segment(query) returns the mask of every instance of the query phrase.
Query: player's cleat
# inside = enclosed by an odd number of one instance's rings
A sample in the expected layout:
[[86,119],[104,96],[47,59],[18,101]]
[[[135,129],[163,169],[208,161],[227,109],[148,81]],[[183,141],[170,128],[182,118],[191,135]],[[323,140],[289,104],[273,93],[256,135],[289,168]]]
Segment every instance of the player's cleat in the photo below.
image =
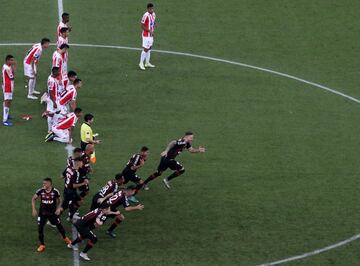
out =
[[139,66],[141,70],[146,70],[144,64],[142,63],[140,63]]
[[73,249],[74,251],[78,251],[78,247],[76,245],[72,245],[71,243],[66,246],[70,249]]
[[167,189],[170,189],[171,188],[170,183],[165,177],[163,180],[163,182],[164,184]]
[[46,91],[41,97],[40,102],[42,104],[47,101],[47,98],[48,96]]
[[11,121],[7,120],[8,121],[4,121],[3,124],[5,126],[12,126],[13,125]]
[[56,133],[51,132],[47,134],[45,138],[45,142],[48,142],[53,140],[56,135],[54,134]]
[[35,90],[34,89],[33,94],[37,94],[38,95],[42,93],[40,92]]
[[34,95],[27,95],[27,98],[30,99],[34,100],[38,99],[38,97]]
[[107,229],[106,234],[113,238],[116,238],[116,234],[112,231],[108,230]]
[[79,215],[79,213],[75,213],[72,218],[72,222],[75,222],[81,218]]
[[147,191],[150,190],[149,186],[146,184],[143,185],[143,190]]
[[37,252],[44,252],[45,250],[45,245],[40,244],[38,248],[37,247]]
[[133,203],[137,203],[140,201],[136,199],[135,196],[131,196],[129,197],[128,198],[129,202]]
[[87,253],[80,252],[79,256],[85,260],[90,261],[90,259],[87,254]]
[[149,62],[147,62],[146,64],[145,62],[145,67],[151,68],[155,68],[155,65],[153,65]]
[[49,221],[48,220],[46,224],[54,228],[56,228],[56,225],[53,224]]
[[71,246],[72,241],[67,237],[66,237],[63,239],[66,244],[69,245],[70,244]]

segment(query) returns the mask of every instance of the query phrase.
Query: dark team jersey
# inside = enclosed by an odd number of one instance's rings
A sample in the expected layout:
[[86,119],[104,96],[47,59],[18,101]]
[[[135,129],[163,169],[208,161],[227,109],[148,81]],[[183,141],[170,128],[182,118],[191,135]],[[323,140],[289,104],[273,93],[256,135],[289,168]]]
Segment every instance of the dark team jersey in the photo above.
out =
[[57,205],[57,200],[60,196],[60,195],[59,191],[55,188],[52,188],[50,192],[48,192],[43,188],[41,188],[36,191],[36,195],[40,198],[40,204],[39,213],[42,214],[52,214],[56,211]]
[[64,183],[65,189],[72,190],[74,190],[73,185],[80,182],[79,181],[80,176],[79,172],[71,167],[68,167],[64,170],[63,175],[64,179]]
[[139,154],[134,154],[129,160],[124,170],[123,171],[123,172],[130,171],[134,173],[136,172],[136,170],[132,170],[131,167],[134,166],[139,166],[141,162],[141,155]]
[[96,220],[98,219],[103,222],[106,220],[106,216],[103,212],[102,210],[97,208],[98,209],[93,210],[86,214],[81,218],[81,220],[84,226],[91,228],[89,229],[94,229],[95,227]]
[[111,180],[107,182],[106,185],[101,188],[98,192],[98,194],[102,197],[104,197],[111,193],[113,193],[117,192],[118,188],[118,185],[116,181],[115,180]]
[[183,139],[180,139],[176,141],[174,145],[168,152],[166,158],[171,159],[175,159],[177,155],[178,155],[185,149],[189,149],[191,146],[191,144]]
[[81,160],[83,164],[83,165],[79,170],[81,176],[85,176],[89,174],[91,170],[90,161],[90,156],[88,156],[84,151],[81,156]]
[[113,209],[114,209],[121,205],[125,208],[130,206],[130,205],[124,191],[118,191],[118,192],[113,195],[113,196],[108,199],[106,203]]

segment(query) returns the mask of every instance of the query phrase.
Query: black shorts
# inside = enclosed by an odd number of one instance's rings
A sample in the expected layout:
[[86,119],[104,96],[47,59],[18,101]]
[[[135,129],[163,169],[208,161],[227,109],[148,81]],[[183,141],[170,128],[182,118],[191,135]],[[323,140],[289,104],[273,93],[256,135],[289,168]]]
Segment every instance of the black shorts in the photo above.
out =
[[136,184],[140,182],[141,178],[136,175],[137,174],[132,171],[128,170],[124,170],[122,173],[122,174],[124,177],[124,184],[126,184],[130,181],[131,181]]
[[83,239],[88,239],[92,241],[92,242],[96,242],[97,238],[95,234],[90,230],[88,226],[84,225],[82,220],[81,219],[77,221],[76,221],[74,225],[76,228],[78,232],[82,238]]
[[54,213],[50,214],[51,213],[41,213],[41,211],[39,212],[38,221],[38,225],[40,226],[44,226],[48,220],[49,220],[51,224],[56,225],[60,224],[60,220],[58,216]]
[[81,143],[80,148],[83,150],[81,151],[85,151],[86,147],[88,143],[86,143],[82,141],[81,141],[80,145]]
[[62,207],[65,211],[68,208],[70,203],[80,201],[81,199],[79,195],[77,194],[76,190],[72,190],[66,189],[64,191],[64,199],[62,203]]
[[184,167],[181,164],[174,159],[169,159],[165,157],[162,157],[158,166],[158,172],[163,172],[169,168],[174,171],[179,170],[180,170]]
[[98,194],[98,193],[94,195],[92,199],[92,203],[90,209],[91,211],[96,209],[97,208],[101,207],[100,206],[100,205],[97,201],[102,198],[100,194]]

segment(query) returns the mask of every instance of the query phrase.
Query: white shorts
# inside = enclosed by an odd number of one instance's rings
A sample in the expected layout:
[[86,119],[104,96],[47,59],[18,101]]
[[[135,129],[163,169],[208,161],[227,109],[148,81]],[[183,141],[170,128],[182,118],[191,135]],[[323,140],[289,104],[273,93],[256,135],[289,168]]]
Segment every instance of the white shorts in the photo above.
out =
[[58,139],[55,139],[60,142],[65,143],[69,142],[69,131],[68,129],[64,130],[62,130],[56,129],[56,126],[53,126],[52,128],[52,132],[55,134]]
[[52,101],[49,97],[47,100],[47,106],[46,110],[50,113],[54,114],[60,110],[59,106],[60,106],[58,102],[55,104],[57,104],[57,108],[54,108],[54,106]]
[[145,49],[150,49],[152,47],[153,43],[154,42],[153,37],[146,37],[142,36],[142,47],[147,48]]
[[[32,64],[26,64],[24,61],[24,75],[28,77],[33,78],[35,77],[35,74],[31,65]],[[36,71],[36,63],[34,66],[34,67]]]
[[12,100],[13,98],[13,93],[12,92],[10,93],[5,93],[4,91],[3,95],[4,93],[4,100]]

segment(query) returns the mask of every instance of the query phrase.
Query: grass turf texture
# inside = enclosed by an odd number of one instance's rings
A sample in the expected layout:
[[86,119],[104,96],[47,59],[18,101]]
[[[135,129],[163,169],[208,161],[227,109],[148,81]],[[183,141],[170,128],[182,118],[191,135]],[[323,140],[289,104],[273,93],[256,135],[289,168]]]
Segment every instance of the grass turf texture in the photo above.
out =
[[[151,156],[139,174],[146,178],[157,166],[160,152],[168,141],[190,129],[196,133],[195,145],[206,145],[208,153],[200,155],[182,154],[179,159],[187,169],[185,175],[175,180],[171,192],[165,190],[159,179],[150,184],[151,191],[138,194],[146,209],[141,212],[126,214],[127,221],[117,229],[118,239],[109,239],[103,234],[109,222],[96,232],[100,240],[89,255],[98,265],[111,265],[121,262],[132,265],[252,265],[283,258],[319,248],[346,238],[358,232],[359,224],[358,173],[359,121],[357,104],[305,84],[244,68],[197,59],[152,53],[152,61],[158,68],[141,73],[137,68],[139,52],[133,51],[72,47],[70,51],[70,69],[76,70],[85,83],[79,94],[79,106],[95,115],[95,129],[104,141],[97,149],[98,162],[92,177],[91,193],[80,213],[86,212],[91,197],[104,182],[121,170],[130,155],[143,145],[150,146]],[[304,1],[300,3],[257,1],[227,1],[220,3],[212,0],[205,3],[190,1],[156,1],[159,24],[154,46],[159,49],[190,52],[224,58],[274,69],[328,85],[356,97],[360,96],[357,89],[359,62],[355,55],[359,54],[355,24],[359,3],[351,0],[347,5],[332,1]],[[12,128],[0,128],[2,159],[1,165],[0,206],[3,211],[0,231],[2,235],[0,265],[7,265],[67,265],[72,264],[72,252],[66,249],[52,228],[46,228],[45,239],[48,248],[44,254],[36,254],[37,235],[35,219],[31,217],[30,200],[44,176],[54,176],[56,187],[62,191],[62,181],[57,178],[65,165],[65,150],[62,144],[41,142],[46,130],[46,121],[39,118],[42,106],[26,99],[22,79],[22,60],[27,47],[0,47],[1,59],[8,53],[14,54],[19,64],[12,114],[16,119]],[[70,13],[73,30],[69,42],[122,45],[137,47],[141,44],[139,20],[144,11],[145,1],[107,1],[106,6],[100,1],[64,1],[64,10]],[[2,26],[0,30],[1,42],[34,42],[44,36],[54,39],[57,20],[57,1],[39,1],[25,2],[17,0],[5,3],[0,12]],[[292,265],[353,265],[359,263],[359,241],[348,246],[296,263]],[[45,51],[41,60],[38,88],[44,89],[53,47]],[[23,121],[17,117],[23,114],[34,115],[33,121]],[[79,122],[75,142],[79,142]],[[69,232],[69,223],[62,221]]]

